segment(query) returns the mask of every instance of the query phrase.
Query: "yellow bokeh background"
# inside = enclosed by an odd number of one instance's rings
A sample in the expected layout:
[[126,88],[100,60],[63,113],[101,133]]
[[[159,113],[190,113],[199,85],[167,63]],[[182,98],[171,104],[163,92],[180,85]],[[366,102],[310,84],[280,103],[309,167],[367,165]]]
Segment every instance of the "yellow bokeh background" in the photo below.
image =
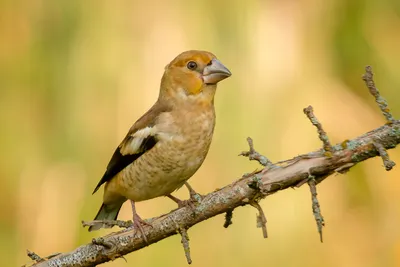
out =
[[[113,152],[133,122],[150,107],[157,98],[159,82],[165,65],[183,50],[200,49],[212,51],[233,73],[232,77],[220,83],[216,98],[217,124],[211,150],[204,164],[191,180],[192,186],[201,193],[206,193],[229,183],[260,166],[236,155],[247,149],[246,136],[252,136],[256,149],[275,161],[284,160],[322,147],[315,130],[301,110],[311,104],[333,143],[353,138],[386,123],[361,79],[366,64],[373,65],[378,87],[389,102],[395,117],[400,118],[400,2],[396,0],[373,1],[369,0],[276,0],[130,1],[79,1],[75,0],[47,1],[0,1],[0,119],[1,123],[0,156],[0,266],[20,266],[31,261],[26,255],[26,248],[44,256],[57,252],[69,251],[108,231],[89,233],[81,225],[80,221],[93,219],[101,203],[101,193],[91,195]],[[390,173],[384,170],[381,159],[376,158],[358,165],[347,174],[331,177],[318,186],[320,203],[325,220],[324,243],[320,244],[311,208],[310,194],[307,187],[280,192],[261,202],[268,219],[269,238],[265,240],[256,225],[256,210],[250,207],[239,208],[234,211],[233,224],[227,229],[222,227],[225,218],[221,215],[189,229],[193,266],[294,266],[389,267],[400,266],[400,173],[398,165]],[[187,266],[179,236],[174,236],[125,257],[108,263],[103,266]],[[138,212],[145,218],[160,215],[175,208],[175,204],[165,197],[138,203]],[[124,205],[120,215],[121,219],[131,219],[130,205]],[[388,151],[392,159],[400,165],[400,149]],[[186,190],[179,190],[175,196],[187,198]]]

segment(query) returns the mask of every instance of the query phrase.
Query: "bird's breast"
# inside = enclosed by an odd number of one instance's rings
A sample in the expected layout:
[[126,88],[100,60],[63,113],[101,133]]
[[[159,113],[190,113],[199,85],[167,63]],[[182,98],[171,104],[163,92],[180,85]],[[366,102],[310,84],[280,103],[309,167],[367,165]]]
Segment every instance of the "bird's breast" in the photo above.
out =
[[172,113],[168,115],[158,125],[157,144],[150,150],[141,156],[117,175],[117,179],[124,195],[126,197],[135,201],[139,201],[169,194],[178,188],[197,171],[203,162],[208,152],[211,143],[215,122],[214,109],[200,112],[191,111]]

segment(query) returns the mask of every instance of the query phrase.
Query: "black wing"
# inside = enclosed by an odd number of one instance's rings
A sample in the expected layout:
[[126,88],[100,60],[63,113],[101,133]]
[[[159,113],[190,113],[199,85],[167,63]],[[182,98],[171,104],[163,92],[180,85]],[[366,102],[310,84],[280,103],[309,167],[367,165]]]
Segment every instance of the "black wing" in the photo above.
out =
[[[157,142],[156,136],[149,136],[144,138],[136,154],[130,154],[122,155],[120,151],[120,146],[116,149],[112,157],[102,178],[94,190],[93,194],[99,189],[101,185],[110,180],[117,174],[134,161],[149,150],[154,147]],[[133,137],[128,137],[131,138]]]

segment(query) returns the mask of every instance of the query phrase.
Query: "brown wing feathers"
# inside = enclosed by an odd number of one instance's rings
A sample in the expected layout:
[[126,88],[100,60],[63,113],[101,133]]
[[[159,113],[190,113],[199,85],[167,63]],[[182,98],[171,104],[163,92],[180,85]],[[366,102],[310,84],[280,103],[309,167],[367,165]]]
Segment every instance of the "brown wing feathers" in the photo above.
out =
[[126,153],[121,153],[121,149],[126,147],[130,145],[134,138],[134,134],[147,127],[153,127],[155,124],[158,117],[161,113],[170,111],[172,109],[168,106],[163,104],[158,101],[151,109],[147,112],[133,125],[128,134],[125,138],[121,144],[115,151],[107,167],[106,171],[94,190],[93,194],[99,189],[101,185],[110,180],[117,174],[134,161],[149,150],[154,147],[157,142],[157,138],[153,135],[143,136],[139,137],[142,139],[140,144],[135,151],[127,153],[123,150]]
[[120,151],[120,146],[116,149],[112,157],[102,178],[94,190],[93,194],[99,189],[101,185],[108,181],[121,171],[127,166],[133,162],[147,151],[151,149],[155,145],[157,141],[156,137],[152,136],[143,139],[141,146],[138,150],[139,153],[122,155]]

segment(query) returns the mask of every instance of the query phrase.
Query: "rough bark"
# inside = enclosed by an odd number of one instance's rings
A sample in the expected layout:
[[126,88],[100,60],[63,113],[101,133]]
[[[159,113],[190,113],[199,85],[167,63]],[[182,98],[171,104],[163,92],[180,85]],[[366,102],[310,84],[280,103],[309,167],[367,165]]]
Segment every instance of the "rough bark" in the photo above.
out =
[[109,235],[102,238],[104,243],[110,246],[98,245],[90,243],[79,247],[74,250],[35,264],[36,267],[55,266],[91,266],[115,259],[129,253],[140,249],[175,234],[179,233],[179,229],[187,229],[200,222],[238,207],[249,204],[253,201],[265,197],[278,191],[303,184],[313,175],[318,183],[333,173],[342,173],[358,163],[378,155],[378,151],[374,145],[378,141],[386,149],[391,149],[400,143],[400,121],[394,121],[393,123],[382,126],[355,139],[344,142],[333,147],[333,155],[327,158],[323,150],[313,152],[282,162],[271,168],[265,168],[259,172],[248,175],[214,192],[207,194],[196,207],[195,213],[187,206],[150,220],[153,227],[145,227],[148,244],[137,234],[132,230],[123,230]]
[[304,110],[311,121],[317,128],[324,145],[323,149],[298,156],[292,159],[273,164],[266,158],[255,151],[250,138],[249,143],[251,151],[242,154],[260,162],[265,168],[259,171],[244,175],[242,178],[220,189],[205,195],[193,211],[191,207],[183,207],[161,216],[148,220],[153,226],[144,228],[148,243],[145,242],[140,233],[133,230],[122,230],[94,240],[90,243],[79,247],[72,251],[45,258],[35,257],[36,262],[33,266],[37,267],[58,266],[92,266],[115,259],[178,233],[182,235],[182,241],[189,264],[191,262],[188,238],[186,230],[196,224],[222,213],[227,213],[224,227],[228,227],[231,222],[232,212],[238,206],[251,205],[257,208],[260,213],[258,217],[259,226],[263,228],[264,237],[267,237],[265,216],[257,202],[269,195],[291,187],[298,187],[308,182],[312,193],[313,207],[314,214],[322,240],[322,234],[323,219],[320,213],[315,186],[333,173],[344,173],[357,164],[378,155],[382,157],[385,168],[389,171],[395,164],[389,158],[386,150],[394,148],[400,143],[400,120],[394,120],[389,111],[386,104],[377,91],[373,82],[371,69],[367,67],[364,79],[371,92],[376,98],[379,105],[388,122],[384,125],[361,136],[352,140],[347,140],[335,146],[331,146],[320,124],[313,114],[310,107]]

